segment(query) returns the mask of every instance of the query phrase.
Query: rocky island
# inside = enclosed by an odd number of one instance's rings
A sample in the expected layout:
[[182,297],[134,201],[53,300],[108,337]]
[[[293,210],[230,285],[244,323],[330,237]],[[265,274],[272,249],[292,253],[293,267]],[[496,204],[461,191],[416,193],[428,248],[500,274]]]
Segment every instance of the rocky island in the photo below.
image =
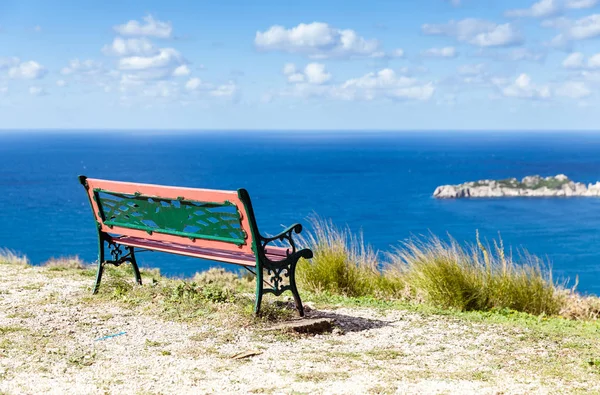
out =
[[437,187],[433,195],[436,198],[445,198],[449,199],[464,198],[516,197],[600,197],[600,181],[593,184],[586,185],[583,183],[571,181],[565,174],[560,174],[555,176],[543,177],[537,175],[524,177],[520,182],[517,178],[512,178],[501,180],[483,180],[465,183],[457,185],[445,185]]

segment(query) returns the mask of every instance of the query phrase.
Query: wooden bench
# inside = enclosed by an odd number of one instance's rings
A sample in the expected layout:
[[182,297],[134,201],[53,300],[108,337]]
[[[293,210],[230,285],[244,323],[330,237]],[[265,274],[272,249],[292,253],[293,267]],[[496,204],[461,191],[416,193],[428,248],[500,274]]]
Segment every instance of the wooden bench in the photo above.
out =
[[[79,175],[79,180],[86,190],[98,229],[98,270],[93,292],[97,292],[101,281],[104,265],[111,264],[118,266],[125,262],[131,263],[137,283],[142,283],[134,249],[157,251],[240,265],[254,273],[256,277],[256,288],[255,313],[259,314],[263,293],[271,293],[278,296],[287,290],[292,292],[300,317],[304,314],[302,303],[295,282],[295,268],[300,258],[310,259],[314,255],[310,249],[298,249],[292,235],[301,232],[302,228],[300,224],[293,225],[274,237],[264,237],[259,232],[248,192],[244,189],[225,191],[164,186],[93,179]],[[273,246],[279,242],[285,242],[289,247]],[[110,254],[105,255],[105,246]]]

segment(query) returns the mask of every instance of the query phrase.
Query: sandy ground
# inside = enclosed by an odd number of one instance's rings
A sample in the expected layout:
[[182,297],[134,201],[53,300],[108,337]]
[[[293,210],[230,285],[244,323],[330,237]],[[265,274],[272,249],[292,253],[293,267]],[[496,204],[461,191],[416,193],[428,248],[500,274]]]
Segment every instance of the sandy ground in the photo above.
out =
[[[532,340],[526,330],[495,325],[474,323],[452,317],[429,315],[403,311],[379,312],[375,310],[342,308],[328,311],[312,311],[309,315],[335,318],[339,329],[324,335],[292,335],[265,332],[251,327],[222,330],[217,323],[206,321],[196,324],[166,322],[116,304],[85,302],[84,296],[89,292],[90,278],[66,278],[43,268],[25,268],[13,265],[0,265],[0,393],[27,394],[116,394],[289,393],[324,394],[408,393],[513,394],[576,392],[576,393],[600,392],[600,374],[587,369],[575,353],[572,359],[574,366],[555,366],[557,353],[573,352],[569,348],[545,338]],[[242,351],[256,351],[257,355],[237,360],[231,357]],[[574,375],[553,375],[552,370],[573,369]],[[121,333],[114,337],[102,337]]]

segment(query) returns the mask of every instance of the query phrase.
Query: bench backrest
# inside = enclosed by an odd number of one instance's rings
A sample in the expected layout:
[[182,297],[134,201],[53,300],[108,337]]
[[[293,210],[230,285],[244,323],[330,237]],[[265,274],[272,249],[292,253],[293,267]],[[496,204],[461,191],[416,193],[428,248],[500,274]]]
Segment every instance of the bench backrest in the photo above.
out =
[[185,245],[248,253],[252,254],[253,236],[258,234],[249,196],[245,190],[227,191],[187,188],[92,179],[81,176],[80,181],[85,186],[99,230],[106,233],[136,237]]

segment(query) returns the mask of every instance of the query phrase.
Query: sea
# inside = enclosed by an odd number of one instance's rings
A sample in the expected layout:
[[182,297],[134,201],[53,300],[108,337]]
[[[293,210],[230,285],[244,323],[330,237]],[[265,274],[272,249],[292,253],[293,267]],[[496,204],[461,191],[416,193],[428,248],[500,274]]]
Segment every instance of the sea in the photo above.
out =
[[[317,216],[363,236],[365,241],[384,256],[409,239],[433,234],[445,239],[451,237],[462,243],[474,243],[478,231],[481,239],[501,239],[515,257],[521,249],[540,256],[552,266],[554,277],[586,294],[600,295],[600,198],[514,198],[437,200],[431,196],[437,186],[483,179],[565,174],[575,181],[594,183],[600,180],[600,133],[556,132],[441,131],[436,132],[326,131],[101,131],[97,130],[67,131],[0,131],[0,247],[23,253],[35,264],[41,264],[51,258],[76,255],[88,263],[97,260],[97,237],[92,214],[78,175],[115,180],[226,190],[246,188],[252,199],[259,227],[263,234],[275,234],[291,223],[300,222],[310,232],[310,217]],[[174,255],[146,252],[137,255],[143,267],[158,267],[165,275],[185,277],[218,264]],[[226,269],[237,270],[235,266],[224,265]]]

